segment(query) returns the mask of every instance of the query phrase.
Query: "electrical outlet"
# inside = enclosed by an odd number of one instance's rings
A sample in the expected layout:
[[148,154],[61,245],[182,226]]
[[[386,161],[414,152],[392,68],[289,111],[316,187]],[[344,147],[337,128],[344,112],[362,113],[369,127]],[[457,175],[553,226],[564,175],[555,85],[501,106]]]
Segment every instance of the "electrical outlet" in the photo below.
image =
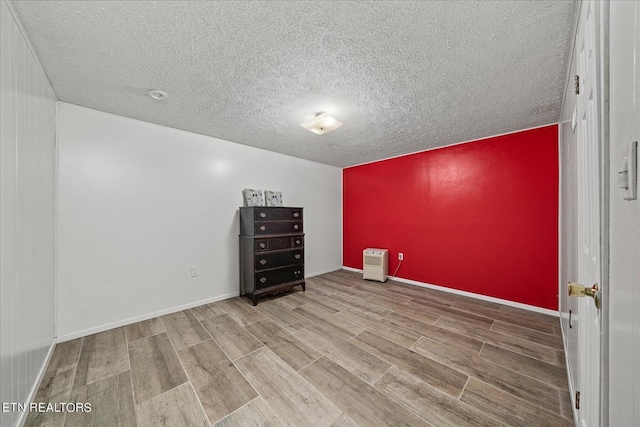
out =
[[399,254],[398,252],[398,260],[403,260],[404,255],[403,254],[401,251]]
[[199,275],[198,270],[198,266],[192,266],[191,269],[191,277],[198,277]]

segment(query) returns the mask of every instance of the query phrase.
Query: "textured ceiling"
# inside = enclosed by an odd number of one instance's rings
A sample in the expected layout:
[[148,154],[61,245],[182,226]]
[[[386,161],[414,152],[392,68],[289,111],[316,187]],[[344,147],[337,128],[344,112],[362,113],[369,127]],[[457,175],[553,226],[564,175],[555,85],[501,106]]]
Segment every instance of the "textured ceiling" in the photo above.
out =
[[[291,1],[248,2],[186,1],[13,1],[14,5],[60,100],[75,104],[337,166],[346,166],[556,122],[559,118],[576,6],[575,1],[499,1],[423,1],[419,2]],[[341,128],[319,137],[298,125],[324,110],[345,124]],[[146,95],[149,89],[161,89],[170,95],[165,101],[154,101]]]

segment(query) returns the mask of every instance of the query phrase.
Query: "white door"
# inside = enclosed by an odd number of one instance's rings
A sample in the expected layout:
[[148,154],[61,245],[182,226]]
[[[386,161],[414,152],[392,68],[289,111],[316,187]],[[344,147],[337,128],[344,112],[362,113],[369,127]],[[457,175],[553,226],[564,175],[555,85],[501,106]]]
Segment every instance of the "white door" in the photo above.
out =
[[[600,55],[596,4],[594,0],[585,0],[582,4],[574,53],[577,57],[577,67],[579,79],[579,93],[577,97],[578,120],[577,127],[578,181],[578,275],[575,281],[589,288],[595,284],[602,288],[601,269],[601,192],[602,176],[600,170],[601,159],[600,86],[599,73]],[[579,407],[577,414],[581,427],[593,427],[600,426],[601,397],[600,393],[601,385],[600,357],[601,311],[596,307],[595,300],[589,296],[578,299],[577,327],[578,331],[578,366],[571,370],[578,373],[573,389],[579,392]]]

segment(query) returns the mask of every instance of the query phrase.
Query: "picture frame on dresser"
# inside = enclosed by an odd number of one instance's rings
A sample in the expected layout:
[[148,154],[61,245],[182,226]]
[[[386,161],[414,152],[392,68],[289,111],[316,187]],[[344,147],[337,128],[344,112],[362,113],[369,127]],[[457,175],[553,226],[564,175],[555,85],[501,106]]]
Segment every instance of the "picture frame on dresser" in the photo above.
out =
[[263,191],[259,189],[244,189],[243,194],[246,206],[264,206],[265,204],[263,195]]
[[266,206],[283,206],[282,195],[282,193],[277,191],[265,190],[264,193],[265,202]]
[[257,300],[260,296],[277,293],[289,290],[300,285],[305,292],[304,265],[304,230],[303,207],[259,206],[240,207],[240,233],[239,237],[240,275],[240,294],[251,298],[253,305],[257,305]]

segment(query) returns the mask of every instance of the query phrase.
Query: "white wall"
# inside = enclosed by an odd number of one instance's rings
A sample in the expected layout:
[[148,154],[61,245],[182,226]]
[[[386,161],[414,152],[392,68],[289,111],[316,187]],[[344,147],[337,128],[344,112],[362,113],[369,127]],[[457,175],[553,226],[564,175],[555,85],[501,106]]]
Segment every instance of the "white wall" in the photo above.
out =
[[640,66],[636,59],[640,54],[640,2],[610,2],[610,158],[611,162],[610,169],[610,285],[609,320],[609,426],[640,426],[640,309],[640,212],[640,200],[628,201],[623,200],[623,192],[617,188],[618,179],[617,174],[626,148],[630,142],[640,140]]
[[[24,403],[29,400],[55,340],[55,133],[55,96],[49,83],[5,0],[0,1],[0,196],[0,402]],[[15,412],[0,412],[0,426],[16,425],[23,414]]]
[[[59,340],[64,340],[201,303],[237,295],[239,286],[238,238],[239,230],[238,207],[243,205],[242,188],[255,188],[282,191],[285,205],[305,207],[306,276],[340,268],[342,255],[341,193],[341,169],[233,143],[63,103],[58,103],[58,133],[59,159],[58,238]],[[191,279],[191,266],[199,266],[199,277]]]

